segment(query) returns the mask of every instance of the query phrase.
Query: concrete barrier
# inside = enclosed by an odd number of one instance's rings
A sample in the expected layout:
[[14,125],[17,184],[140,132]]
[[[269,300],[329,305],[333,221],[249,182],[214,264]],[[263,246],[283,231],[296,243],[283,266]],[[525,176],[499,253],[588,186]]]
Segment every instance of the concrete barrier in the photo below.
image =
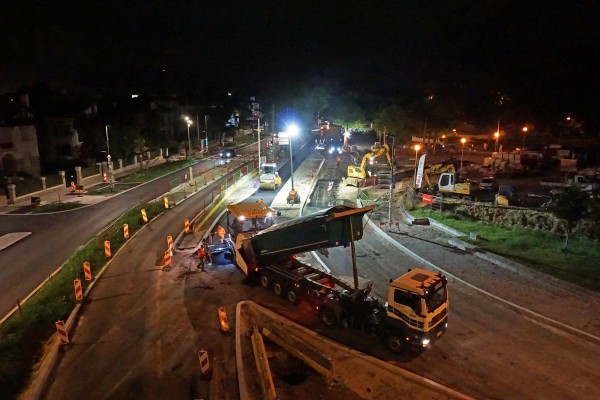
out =
[[364,399],[394,400],[399,398],[422,399],[471,399],[471,398],[426,378],[357,351],[330,340],[251,301],[238,302],[236,313],[236,356],[240,399],[259,398],[260,393],[256,391],[258,375],[253,364],[245,362],[249,359],[246,355],[252,352],[249,334],[255,325],[269,330],[285,343],[285,347],[290,346],[294,348],[297,355],[317,366],[316,370],[322,373],[325,377],[342,385]]

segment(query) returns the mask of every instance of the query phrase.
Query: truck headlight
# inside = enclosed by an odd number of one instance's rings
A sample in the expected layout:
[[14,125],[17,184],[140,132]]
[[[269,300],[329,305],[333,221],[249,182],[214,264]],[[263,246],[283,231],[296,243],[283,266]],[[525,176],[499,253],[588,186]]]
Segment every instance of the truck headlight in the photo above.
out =
[[423,339],[422,341],[422,345],[423,347],[427,347],[429,345],[430,341],[430,339]]

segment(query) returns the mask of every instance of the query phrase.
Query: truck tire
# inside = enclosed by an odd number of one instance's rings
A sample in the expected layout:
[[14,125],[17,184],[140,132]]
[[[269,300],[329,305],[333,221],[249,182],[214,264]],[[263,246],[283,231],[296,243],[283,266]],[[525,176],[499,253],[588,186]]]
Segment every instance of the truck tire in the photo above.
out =
[[405,352],[407,348],[407,342],[403,334],[399,332],[390,332],[385,339],[385,344],[387,348],[391,351],[395,353],[400,354]]
[[282,281],[275,281],[273,284],[273,290],[275,294],[279,296],[283,296],[284,292],[284,285],[280,282]]
[[298,304],[300,300],[298,288],[292,287],[287,290],[287,292],[286,297],[289,303],[290,303],[294,305]]
[[331,328],[335,327],[338,323],[338,317],[335,312],[335,311],[328,307],[322,307],[319,311],[319,321],[324,325],[329,328]]
[[266,273],[264,272],[260,274],[259,281],[261,286],[267,289],[271,286],[271,277]]

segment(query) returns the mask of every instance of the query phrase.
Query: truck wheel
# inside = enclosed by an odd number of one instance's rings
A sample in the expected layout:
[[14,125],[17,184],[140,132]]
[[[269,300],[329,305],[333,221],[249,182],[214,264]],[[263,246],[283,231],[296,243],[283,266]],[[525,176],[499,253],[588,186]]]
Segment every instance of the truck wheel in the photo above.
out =
[[281,282],[277,281],[273,283],[273,290],[276,295],[281,296],[282,296],[284,292],[284,288]]
[[330,308],[326,307],[319,309],[319,319],[322,324],[329,328],[335,327],[337,325],[338,319],[336,313]]
[[269,275],[265,273],[261,273],[259,280],[261,286],[267,289],[268,289],[271,284],[271,280]]
[[295,305],[298,304],[299,300],[297,289],[293,288],[290,288],[287,292],[287,293],[286,297],[289,302],[290,303]]
[[398,354],[402,353],[406,350],[407,346],[407,342],[403,335],[397,332],[390,332],[385,340],[386,347],[393,352]]

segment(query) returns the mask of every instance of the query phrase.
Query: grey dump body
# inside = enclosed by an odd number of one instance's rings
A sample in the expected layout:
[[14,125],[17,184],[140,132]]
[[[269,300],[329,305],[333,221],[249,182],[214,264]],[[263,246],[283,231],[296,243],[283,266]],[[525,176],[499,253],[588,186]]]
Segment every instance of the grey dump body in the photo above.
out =
[[[263,230],[250,239],[253,254],[256,262],[263,264],[271,263],[287,259],[296,254],[309,251],[340,246],[348,247],[351,240],[360,240],[363,236],[363,225],[362,218],[364,214],[372,210],[373,206],[361,208],[353,208],[345,206],[335,206],[335,207],[278,224]],[[350,231],[352,226],[353,236]]]

